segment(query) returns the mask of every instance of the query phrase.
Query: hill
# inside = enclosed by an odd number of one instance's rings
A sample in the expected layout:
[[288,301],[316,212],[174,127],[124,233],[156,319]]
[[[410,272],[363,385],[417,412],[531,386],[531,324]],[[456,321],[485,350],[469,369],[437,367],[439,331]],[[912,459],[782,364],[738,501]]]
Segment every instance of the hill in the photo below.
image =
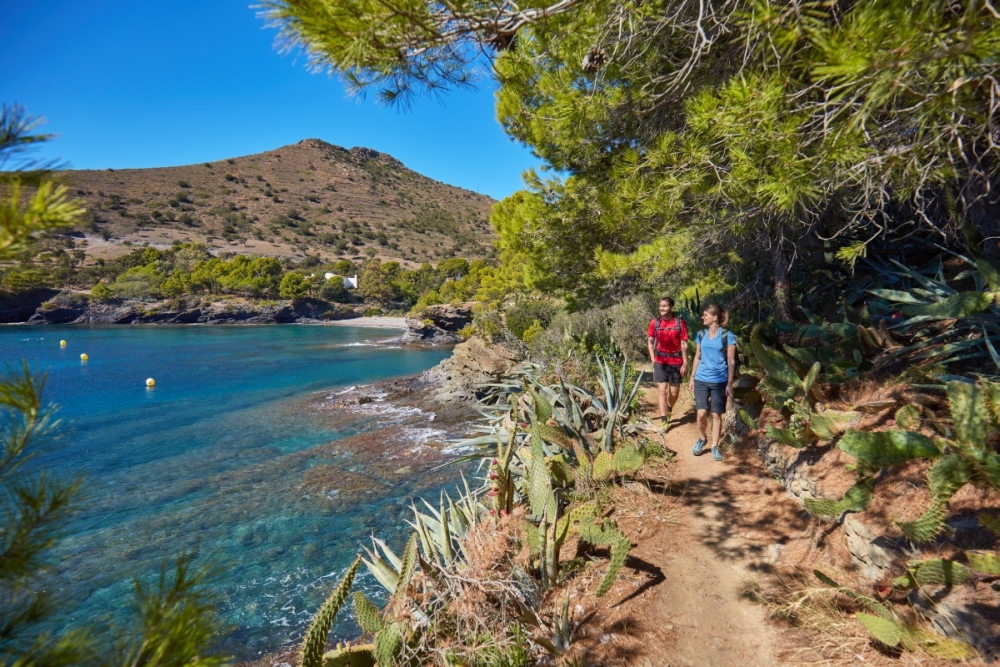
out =
[[61,178],[87,205],[89,218],[74,231],[76,249],[86,252],[87,262],[121,256],[137,244],[165,248],[178,241],[203,243],[215,253],[224,252],[298,259],[316,254],[324,261],[368,256],[400,260],[405,266],[451,257],[482,258],[491,256],[493,234],[487,220],[493,199],[433,180],[411,170],[390,155],[361,147],[347,149],[312,138],[272,151],[210,163],[177,167],[94,171],[82,170],[61,172]]

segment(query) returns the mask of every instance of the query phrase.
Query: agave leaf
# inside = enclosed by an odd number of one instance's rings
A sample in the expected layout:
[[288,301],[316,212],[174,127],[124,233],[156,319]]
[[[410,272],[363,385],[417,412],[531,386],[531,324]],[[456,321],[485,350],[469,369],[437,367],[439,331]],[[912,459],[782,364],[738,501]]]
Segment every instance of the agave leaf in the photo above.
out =
[[975,264],[986,283],[992,292],[1000,292],[1000,273],[986,258],[981,258],[976,260]]
[[853,430],[848,430],[838,444],[838,448],[861,461],[877,467],[891,466],[918,458],[935,458],[940,455],[940,451],[931,439],[917,432],[895,430],[876,432]]
[[874,295],[894,302],[919,305],[924,305],[925,302],[915,297],[910,293],[905,291],[892,290],[888,289],[872,289],[868,291]]
[[937,302],[923,305],[910,305],[902,306],[900,310],[909,315],[943,319],[955,319],[968,317],[986,311],[994,301],[994,294],[989,292],[961,292],[950,296]]

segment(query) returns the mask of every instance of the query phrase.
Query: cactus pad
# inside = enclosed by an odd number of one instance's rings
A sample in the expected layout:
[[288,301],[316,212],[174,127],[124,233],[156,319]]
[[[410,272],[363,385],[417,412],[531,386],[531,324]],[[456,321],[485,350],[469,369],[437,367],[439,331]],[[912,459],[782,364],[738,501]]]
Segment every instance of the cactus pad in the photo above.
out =
[[384,666],[388,667],[394,664],[399,653],[402,643],[402,635],[399,627],[395,622],[387,625],[376,635],[374,654],[379,666]]
[[941,659],[956,660],[970,659],[976,657],[976,651],[968,644],[916,628],[911,628],[910,632],[920,647],[932,657]]
[[376,667],[376,661],[374,653],[374,644],[366,644],[357,646],[340,648],[326,653],[323,657],[322,667]]
[[871,502],[873,497],[873,482],[871,478],[862,478],[846,491],[843,498],[838,501],[827,499],[805,499],[804,503],[807,510],[812,513],[821,516],[838,516],[847,510],[856,512],[865,510]]
[[984,574],[992,576],[1000,576],[1000,558],[996,552],[986,551],[967,551],[966,556],[969,562],[971,569]]
[[603,480],[608,478],[611,474],[613,470],[613,458],[611,454],[602,449],[594,459],[592,467],[592,477],[596,480]]
[[804,438],[802,432],[793,431],[792,429],[778,428],[768,425],[766,429],[767,436],[781,443],[798,449],[804,447],[811,442]]
[[940,456],[940,452],[932,440],[917,432],[895,430],[876,432],[849,430],[838,444],[838,448],[857,459],[874,466],[881,467],[894,465],[918,458],[926,458],[931,459]]
[[809,418],[809,426],[814,435],[821,440],[831,440],[846,430],[860,419],[860,413],[851,411],[847,412],[832,410],[827,410],[820,414],[812,414]]
[[917,405],[907,405],[898,409],[895,413],[894,418],[897,426],[902,429],[907,430],[916,430],[920,427],[921,408]]
[[613,467],[616,472],[621,473],[633,473],[639,470],[645,461],[645,452],[642,448],[638,448],[631,445],[623,445],[616,450],[613,456]]
[[962,444],[968,445],[980,449],[984,447],[991,420],[987,410],[987,392],[979,386],[964,382],[954,381],[947,384],[950,407],[954,429],[955,440]]
[[923,561],[910,561],[907,574],[899,578],[894,582],[901,588],[906,588],[914,586],[951,585],[967,583],[975,579],[972,573],[965,565],[949,559],[937,558]]
[[342,581],[323,604],[313,619],[305,637],[302,648],[301,659],[301,667],[322,667],[324,651],[328,635],[334,619],[348,596],[362,558],[359,555],[348,569]]
[[374,634],[380,631],[383,627],[383,623],[381,613],[374,603],[367,599],[362,592],[358,591],[353,596],[355,616],[361,628],[367,633]]
[[895,647],[899,645],[902,635],[905,630],[900,622],[861,612],[857,612],[855,616],[865,629],[880,642],[890,647]]
[[605,595],[612,587],[626,559],[631,548],[631,541],[626,537],[623,534],[615,543],[612,549],[611,559],[606,572],[596,593],[597,598]]
[[1000,517],[989,513],[983,512],[978,515],[979,522],[1000,538]]

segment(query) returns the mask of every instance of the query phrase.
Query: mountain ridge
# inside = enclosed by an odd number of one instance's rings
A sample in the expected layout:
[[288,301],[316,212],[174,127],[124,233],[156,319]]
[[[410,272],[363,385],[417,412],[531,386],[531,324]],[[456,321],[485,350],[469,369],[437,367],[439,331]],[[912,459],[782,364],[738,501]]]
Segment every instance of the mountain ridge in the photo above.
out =
[[57,174],[74,196],[84,200],[89,214],[72,233],[89,261],[113,258],[138,245],[167,246],[180,242],[204,242],[214,253],[235,253],[297,259],[314,254],[325,260],[374,257],[410,265],[458,256],[470,259],[493,257],[493,234],[487,220],[494,201],[489,197],[440,182],[413,171],[392,155],[362,146],[347,149],[313,137],[269,151],[205,163],[167,167],[62,171]]

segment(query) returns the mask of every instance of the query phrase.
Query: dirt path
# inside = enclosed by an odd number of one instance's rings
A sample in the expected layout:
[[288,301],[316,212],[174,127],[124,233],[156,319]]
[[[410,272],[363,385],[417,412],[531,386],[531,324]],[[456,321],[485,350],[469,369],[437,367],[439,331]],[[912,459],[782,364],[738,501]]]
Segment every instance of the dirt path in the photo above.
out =
[[[653,550],[660,553],[658,565],[666,575],[664,581],[654,588],[655,594],[649,610],[672,628],[673,645],[670,650],[669,666],[755,667],[775,665],[773,632],[764,610],[743,597],[744,587],[753,574],[748,568],[753,548],[735,530],[731,518],[736,510],[721,483],[731,464],[712,461],[709,451],[697,459],[690,451],[698,436],[689,393],[682,392],[672,426],[664,438],[666,447],[677,453],[669,468],[670,494],[679,498],[679,524],[676,530],[659,535]],[[656,413],[654,390],[647,393],[651,415]]]

